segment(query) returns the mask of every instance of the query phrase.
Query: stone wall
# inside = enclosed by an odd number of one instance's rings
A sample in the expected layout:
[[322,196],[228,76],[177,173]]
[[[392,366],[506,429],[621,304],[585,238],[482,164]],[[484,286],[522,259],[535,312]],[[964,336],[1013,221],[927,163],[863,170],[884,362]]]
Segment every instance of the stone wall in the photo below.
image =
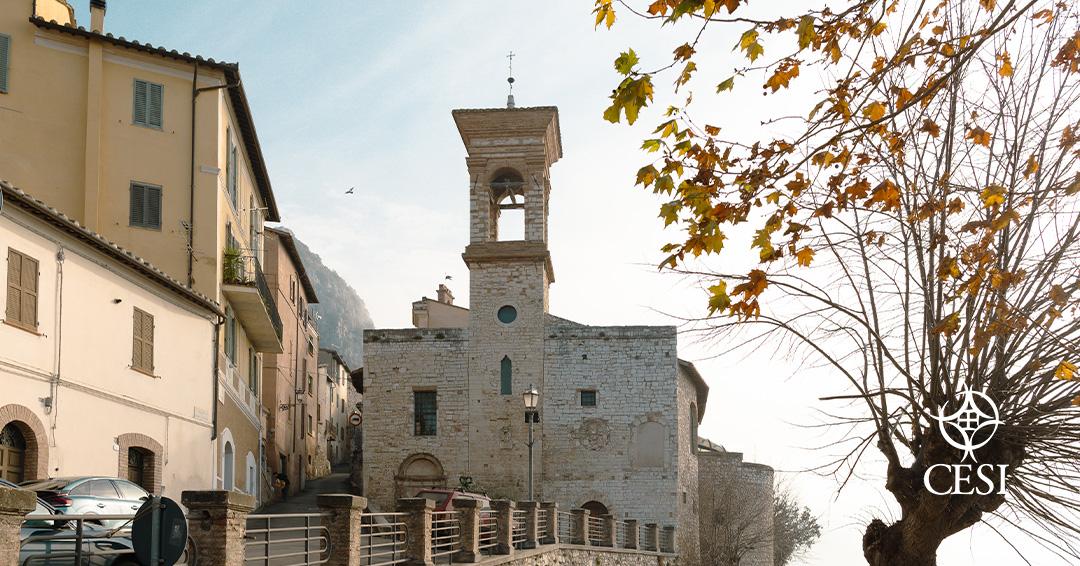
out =
[[533,551],[520,552],[513,556],[493,557],[479,561],[478,564],[485,566],[655,566],[667,566],[683,563],[673,556],[649,552],[610,549],[606,550],[593,549],[563,545],[559,545],[554,548],[544,548]]
[[[365,390],[363,447],[364,487],[369,501],[385,512],[391,510],[398,495],[395,491],[402,464],[409,456],[417,454],[435,455],[443,468],[446,483],[453,487],[458,486],[458,477],[468,469],[467,453],[468,392],[466,376],[468,332],[461,329],[410,329],[406,330],[365,330]],[[435,390],[437,394],[437,434],[433,436],[414,435],[413,394],[415,390]],[[416,493],[405,493],[400,497],[411,497]]]
[[[676,407],[676,331],[674,327],[595,327],[550,325],[545,343],[546,382],[543,391],[543,458],[541,499],[557,501],[563,509],[578,507],[590,500],[600,501],[618,518],[635,517],[644,522],[667,524],[675,522],[678,462]],[[581,407],[580,391],[596,390],[596,407]]]
[[[743,535],[743,540],[748,540],[756,547],[745,555],[740,566],[773,566],[772,516],[774,488],[774,472],[772,468],[759,464],[743,462],[742,454],[734,452],[700,451],[699,455],[700,521],[700,536],[703,554],[708,554],[708,542],[716,542],[716,538],[709,530],[708,523],[718,511],[722,513],[739,513],[757,520],[757,524]],[[710,495],[710,488],[725,499],[717,507]]]
[[677,513],[679,528],[676,534],[676,546],[682,558],[689,564],[697,564],[699,559],[699,544],[698,529],[693,527],[698,524],[699,498],[699,469],[695,434],[699,411],[697,390],[687,374],[687,370],[680,364],[678,375],[677,409],[678,413],[678,447],[679,453]]

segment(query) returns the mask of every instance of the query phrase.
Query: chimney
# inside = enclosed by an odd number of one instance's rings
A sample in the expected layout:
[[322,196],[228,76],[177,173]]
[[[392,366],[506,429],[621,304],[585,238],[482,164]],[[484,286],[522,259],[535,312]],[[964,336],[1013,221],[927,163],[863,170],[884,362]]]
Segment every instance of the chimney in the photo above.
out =
[[91,31],[98,33],[104,33],[104,20],[106,9],[106,0],[91,0],[90,3],[91,27]]
[[453,305],[453,295],[449,288],[444,284],[440,284],[437,290],[437,298],[438,302],[449,305]]

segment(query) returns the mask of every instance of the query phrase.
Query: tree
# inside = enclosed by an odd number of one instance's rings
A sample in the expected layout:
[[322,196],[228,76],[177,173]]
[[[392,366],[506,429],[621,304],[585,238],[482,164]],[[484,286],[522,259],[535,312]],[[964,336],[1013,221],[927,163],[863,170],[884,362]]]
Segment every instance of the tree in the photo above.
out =
[[801,506],[792,492],[788,489],[778,486],[774,497],[773,516],[773,536],[774,562],[775,566],[784,566],[808,550],[820,538],[821,530],[816,518],[807,507]]
[[699,496],[703,521],[700,533],[701,563],[725,566],[739,566],[745,558],[774,544],[773,533],[774,511],[771,498],[762,496],[761,491],[749,489],[747,484],[738,481],[737,476],[733,473],[718,478],[712,483],[703,485]]
[[[753,18],[743,0],[656,0],[640,11],[623,2],[596,0],[596,24],[611,27],[619,10],[664,24],[692,24],[691,39],[675,49],[672,64],[645,72],[632,49],[614,61],[621,79],[604,118],[633,123],[654,97],[653,77],[674,72],[676,90],[690,88],[701,58],[694,48],[709,29],[736,26],[742,32],[735,49],[751,62],[715,86],[718,97],[759,73],[767,96],[810,74],[826,86],[797,121],[784,135],[761,139],[727,138],[713,118],[695,115],[693,101],[669,108],[643,149],[656,157],[637,172],[637,183],[668,200],[659,209],[665,224],[679,228],[681,238],[662,248],[667,255],[661,266],[700,276],[709,283],[708,315],[700,321],[712,332],[740,335],[749,347],[780,339],[828,366],[850,391],[822,400],[842,402],[856,412],[837,416],[853,428],[852,441],[831,467],[846,483],[871,448],[884,456],[887,488],[900,510],[898,521],[872,520],[865,529],[861,550],[870,565],[933,565],[942,540],[991,516],[1026,532],[1062,557],[1080,558],[1076,537],[1080,506],[1075,488],[1080,477],[1080,383],[1075,374],[1080,355],[1080,276],[1080,172],[1077,142],[1080,138],[1080,32],[1076,5],[1048,0],[848,0],[838,11],[805,9],[775,17]],[[936,417],[948,413],[966,388],[984,393],[999,407],[1001,426],[986,444],[970,455],[948,443]],[[938,495],[951,478],[927,473],[934,465],[961,466],[972,459],[1005,467],[988,492]],[[697,268],[697,256],[721,253],[731,229],[753,231],[751,249],[761,263],[750,270],[715,273]],[[783,44],[787,34],[793,49],[779,58],[765,59],[766,47]]]

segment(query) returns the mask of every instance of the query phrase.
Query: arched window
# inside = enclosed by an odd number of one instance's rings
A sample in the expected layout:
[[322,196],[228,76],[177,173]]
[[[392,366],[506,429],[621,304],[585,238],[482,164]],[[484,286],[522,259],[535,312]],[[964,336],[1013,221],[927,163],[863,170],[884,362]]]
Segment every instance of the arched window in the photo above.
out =
[[691,453],[696,453],[698,444],[698,414],[696,404],[691,403],[689,412],[690,424],[690,449]]
[[233,490],[235,486],[234,470],[235,462],[233,444],[229,441],[225,441],[223,450],[222,461],[222,475],[223,489],[227,491]]
[[512,362],[508,356],[504,356],[501,361],[500,393],[503,395],[513,395],[512,380]]
[[588,510],[590,517],[601,517],[610,513],[608,507],[599,501],[592,500],[583,504],[581,508]]
[[155,486],[153,486],[153,472],[148,469],[153,461],[153,454],[148,453],[145,449],[137,447],[129,447],[127,451],[127,479],[143,488],[149,492],[155,492]]
[[496,173],[490,184],[492,200],[497,207],[493,214],[495,239],[499,241],[525,240],[524,217],[525,199],[524,192],[525,184],[520,174],[510,169],[505,169]]

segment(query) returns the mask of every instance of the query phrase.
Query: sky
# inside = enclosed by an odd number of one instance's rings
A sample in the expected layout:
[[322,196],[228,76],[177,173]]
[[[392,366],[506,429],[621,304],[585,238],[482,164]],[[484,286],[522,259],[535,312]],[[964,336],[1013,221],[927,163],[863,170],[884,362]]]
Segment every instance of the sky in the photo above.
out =
[[[660,30],[625,13],[612,31],[594,30],[590,0],[409,2],[161,0],[113,1],[108,4],[106,32],[239,64],[284,225],[291,229],[361,294],[378,328],[410,327],[411,302],[434,291],[447,274],[458,304],[468,305],[468,271],[460,258],[468,239],[468,183],[464,149],[450,114],[453,108],[504,107],[507,93],[507,55],[512,49],[517,106],[558,106],[565,157],[552,167],[549,233],[556,282],[551,287],[551,313],[580,322],[598,325],[670,324],[705,312],[706,296],[696,283],[657,270],[660,246],[679,235],[662,230],[657,197],[633,186],[635,171],[649,160],[639,149],[667,101],[662,96],[634,127],[609,124],[600,118],[617,78],[611,64],[620,51],[632,46],[646,63],[667,63],[679,29]],[[824,534],[801,565],[862,565],[861,535],[870,518],[896,519],[899,511],[883,488],[881,459],[870,458],[841,492],[836,477],[804,471],[828,462],[832,452],[814,448],[843,436],[843,431],[807,427],[823,421],[818,410],[834,408],[817,399],[844,390],[828,372],[772,349],[719,356],[726,344],[680,335],[680,357],[696,362],[711,389],[701,434],[754,461],[771,465],[820,519]],[[738,62],[732,50],[738,29],[708,35],[699,49],[714,70],[701,73],[698,100],[710,120],[731,135],[759,136],[762,118],[802,107],[814,79],[788,95],[762,98],[759,85],[740,83],[734,96],[711,100],[712,89]],[[1023,564],[988,527],[979,526],[947,539],[938,554],[941,565]],[[1066,564],[1006,530],[1034,565]],[[88,0],[73,1],[80,24],[88,23]],[[750,260],[735,253],[722,261],[741,264]]]

